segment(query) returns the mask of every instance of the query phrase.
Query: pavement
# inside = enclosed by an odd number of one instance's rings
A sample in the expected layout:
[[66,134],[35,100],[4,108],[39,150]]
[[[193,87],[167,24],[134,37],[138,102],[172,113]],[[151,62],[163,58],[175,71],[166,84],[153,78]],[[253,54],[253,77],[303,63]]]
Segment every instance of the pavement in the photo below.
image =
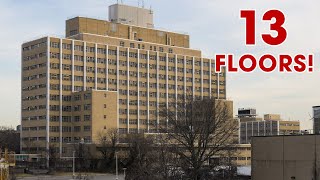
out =
[[[18,180],[73,180],[72,176],[70,175],[52,175],[54,176],[45,175],[41,176],[42,175],[38,176],[34,176],[22,177],[17,177]],[[116,180],[116,175],[110,174],[95,174],[93,175],[88,175],[89,179],[90,180]],[[119,175],[118,180],[124,180],[124,176],[123,175]]]

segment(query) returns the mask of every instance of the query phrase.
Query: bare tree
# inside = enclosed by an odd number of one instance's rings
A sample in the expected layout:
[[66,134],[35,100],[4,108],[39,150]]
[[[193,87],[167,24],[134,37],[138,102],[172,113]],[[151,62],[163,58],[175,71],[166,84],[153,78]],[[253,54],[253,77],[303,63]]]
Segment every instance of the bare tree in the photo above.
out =
[[49,161],[49,166],[53,172],[55,170],[59,159],[59,148],[55,145],[57,144],[51,143],[49,143],[49,148],[47,153],[48,153],[50,158]]
[[109,167],[112,167],[111,164],[114,163],[115,159],[115,154],[117,149],[118,133],[117,129],[111,129],[106,132],[107,131],[103,131],[99,132],[97,136],[98,138],[97,150],[99,151],[102,157],[103,163],[102,169],[105,169]]
[[80,173],[83,172],[88,172],[90,169],[91,164],[93,157],[93,153],[92,155],[93,149],[91,148],[95,147],[91,144],[89,144],[85,143],[83,139],[78,143],[75,143],[73,148],[75,152],[76,160],[76,171]]
[[18,132],[11,128],[2,126],[0,128],[0,149],[4,149],[6,148],[10,151],[12,151],[16,153],[19,153],[20,151],[20,132]]
[[158,174],[161,173],[157,171],[157,164],[156,151],[154,151],[154,143],[152,138],[148,137],[146,137],[142,134],[137,134],[139,135],[129,135],[126,141],[128,142],[128,161],[126,164],[127,170],[127,174],[126,179],[132,180],[147,179],[152,179],[154,180],[159,179]]
[[160,116],[163,120],[167,120],[168,124],[167,131],[172,153],[176,154],[180,159],[172,162],[177,166],[181,168],[187,177],[193,179],[201,179],[205,173],[203,171],[205,166],[211,170],[215,167],[211,166],[206,166],[212,157],[216,156],[221,152],[225,150],[233,144],[235,140],[234,136],[237,131],[237,124],[233,119],[232,110],[232,106],[228,105],[228,102],[223,100],[208,99],[198,100],[194,100],[193,96],[186,95],[188,96],[175,102],[171,102],[168,107],[162,106],[160,112]]

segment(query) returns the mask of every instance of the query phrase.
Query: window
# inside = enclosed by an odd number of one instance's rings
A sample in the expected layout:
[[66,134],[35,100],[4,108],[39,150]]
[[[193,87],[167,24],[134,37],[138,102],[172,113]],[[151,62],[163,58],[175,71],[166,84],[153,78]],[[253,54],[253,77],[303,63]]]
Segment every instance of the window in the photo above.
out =
[[85,94],[84,95],[84,99],[86,100],[91,98],[91,94],[89,93]]
[[87,45],[86,50],[86,52],[95,52],[95,47],[88,47]]
[[84,131],[91,131],[91,126],[84,126]]
[[72,119],[71,116],[62,116],[62,121],[65,122],[71,122]]
[[70,32],[70,36],[72,36],[78,34],[78,31],[76,30],[71,30]]
[[59,48],[59,43],[57,42],[51,42],[50,44],[52,48]]
[[107,106],[108,105],[104,104],[104,108],[107,108]]
[[100,54],[106,54],[106,49],[102,48],[97,48],[97,53]]
[[81,106],[80,105],[76,105],[75,107],[74,105],[74,111],[81,111]]
[[122,41],[120,41],[120,46],[123,47],[125,46],[125,43]]
[[79,116],[74,116],[73,120],[74,118],[74,122],[80,122],[81,121],[81,117]]
[[63,50],[64,49],[70,50],[71,48],[71,44],[69,44],[63,43],[62,46]]
[[72,128],[69,126],[63,126],[62,129],[63,132],[71,132]]
[[74,132],[80,132],[81,131],[81,127],[79,126],[75,126],[74,128]]
[[75,52],[76,51],[83,51],[84,48],[82,47],[84,46],[76,45],[74,47]]
[[135,44],[134,43],[130,43],[130,48],[135,48]]
[[91,104],[85,104],[84,106],[84,110],[91,110]]
[[159,47],[159,51],[162,52],[164,51],[163,47]]
[[84,115],[84,121],[91,121],[91,115]]
[[62,106],[62,111],[67,112],[71,112],[71,106]]

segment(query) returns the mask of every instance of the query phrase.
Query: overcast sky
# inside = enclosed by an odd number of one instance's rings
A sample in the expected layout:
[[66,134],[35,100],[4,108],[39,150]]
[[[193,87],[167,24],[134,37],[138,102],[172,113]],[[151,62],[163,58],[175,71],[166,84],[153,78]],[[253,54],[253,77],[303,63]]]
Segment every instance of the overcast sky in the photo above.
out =
[[[257,56],[266,53],[278,54],[280,52],[294,55],[296,53],[315,53],[315,72],[302,74],[282,74],[276,73],[266,74],[258,71],[250,74],[239,73],[235,74],[229,74],[227,80],[227,93],[228,99],[233,100],[235,109],[242,107],[254,107],[261,116],[266,113],[278,113],[282,115],[283,119],[300,120],[304,129],[310,129],[313,122],[309,120],[312,115],[312,106],[320,104],[320,77],[319,53],[320,49],[320,25],[319,21],[320,15],[320,0],[292,0],[288,1],[270,0],[261,0],[257,1],[245,0],[145,0],[145,7],[152,7],[155,13],[155,26],[162,29],[188,33],[191,37],[191,47],[202,50],[205,57],[213,58],[215,53],[232,53],[238,56],[245,53],[251,53]],[[0,82],[2,86],[0,90],[0,125],[15,126],[20,122],[20,65],[21,43],[49,35],[64,37],[65,20],[77,16],[83,16],[103,19],[107,19],[107,7],[117,1],[113,0],[0,0],[0,22],[1,26],[0,41]],[[281,46],[271,47],[262,43],[259,33],[268,32],[268,23],[260,21],[262,15],[269,9],[280,9],[286,16],[285,26],[288,33],[287,40]],[[256,9],[257,43],[256,47],[245,47],[245,37],[244,20],[239,18],[239,9]],[[122,0],[125,4],[138,5],[138,1]]]

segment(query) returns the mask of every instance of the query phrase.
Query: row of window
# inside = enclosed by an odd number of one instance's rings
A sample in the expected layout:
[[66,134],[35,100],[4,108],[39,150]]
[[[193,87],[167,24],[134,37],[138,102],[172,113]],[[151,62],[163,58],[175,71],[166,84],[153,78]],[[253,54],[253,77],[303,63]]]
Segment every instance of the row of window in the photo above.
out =
[[32,55],[23,57],[23,61],[27,61],[34,60],[44,57],[46,57],[46,53],[44,52],[41,53]]
[[[150,51],[155,51],[159,50],[160,52],[164,52],[164,48],[162,47],[157,48],[157,46],[150,46]],[[62,48],[64,49],[71,50],[72,48],[72,44],[62,43]],[[50,45],[50,47],[55,48],[60,48],[60,43],[58,42],[51,42]],[[80,45],[75,45],[74,48],[75,51],[82,51],[84,50],[84,46]],[[95,47],[86,46],[86,52],[96,52]],[[102,48],[97,48],[97,53],[104,54],[106,54],[106,49]],[[140,49],[145,49],[145,45],[143,44],[137,44],[137,48]],[[125,47],[125,43],[124,41],[120,41],[120,45],[121,47]],[[130,48],[136,48],[135,43],[130,43]],[[169,48],[168,51],[168,53],[173,53],[173,49],[171,48]],[[75,32],[73,30],[72,33],[70,31],[70,35],[74,35]]]
[[[78,132],[82,131],[81,128],[82,130],[81,126],[63,126],[62,129],[63,132]],[[50,131],[51,132],[60,132],[60,126],[51,126],[49,127]],[[91,131],[91,126],[83,126],[83,130],[84,132],[89,131]]]
[[46,105],[39,105],[37,106],[31,106],[23,108],[22,107],[22,111],[31,111],[42,110],[46,109]]
[[26,117],[22,117],[22,121],[33,121],[42,120],[46,120],[46,116],[45,115],[43,116],[38,116]]
[[[119,128],[119,134],[126,134],[128,133],[128,129],[126,128]],[[130,128],[129,131],[130,134],[136,134],[138,133],[138,129],[134,128]],[[149,133],[157,133],[160,132],[156,129],[149,129]],[[148,129],[140,129],[140,133],[147,133],[148,131]]]
[[29,81],[38,79],[45,78],[46,77],[46,73],[43,73],[34,75],[31,76],[23,77],[23,79],[21,80],[25,81]]
[[31,101],[35,100],[44,99],[46,98],[46,94],[44,94],[42,95],[28,96],[22,98],[22,101]]
[[38,127],[24,127],[23,126],[22,131],[45,131],[46,130],[46,126],[40,126]]
[[[171,57],[159,56],[159,60],[165,62],[166,62],[168,58],[168,62],[173,63],[175,63],[175,58]],[[72,60],[72,55],[70,54],[62,54],[62,59],[68,60]],[[56,53],[50,52],[50,57],[53,58],[59,59],[60,57],[60,53]],[[74,58],[75,61],[83,61],[84,59],[84,57],[83,56],[75,55]],[[95,63],[95,57],[93,57],[87,56],[86,59],[87,62],[90,62]],[[97,58],[97,62],[103,64],[107,63],[106,62],[106,59],[102,58]],[[130,52],[128,57],[137,58],[137,53]],[[147,54],[140,54],[140,59],[147,59]],[[186,64],[188,65],[192,65],[193,64],[193,60],[186,60]],[[184,64],[184,59],[177,59],[178,64]],[[127,56],[127,52],[123,51],[120,51],[120,55],[123,56]],[[195,61],[194,65],[197,66],[201,66],[201,61]],[[203,62],[203,66],[205,67],[209,67],[210,62]],[[150,54],[150,60],[157,60],[157,56],[151,56]],[[120,62],[122,66],[126,66],[128,62],[124,61]],[[129,67],[137,67],[136,62],[134,66],[132,65]],[[109,64],[113,64],[110,61],[113,59],[107,59],[109,60]],[[212,63],[212,67],[214,67],[214,63]],[[32,55],[31,58],[33,57]]]
[[[72,71],[72,66],[68,64],[63,64],[62,67],[63,70],[68,70]],[[84,66],[81,66],[75,65],[74,68],[75,71],[79,71],[83,72],[84,70]],[[88,66],[86,70],[86,72],[93,73],[95,73],[95,67]],[[60,69],[59,64],[55,63],[51,63],[50,65],[51,69]],[[106,68],[97,68],[97,72],[101,74],[105,74],[106,72]],[[114,69],[108,69],[108,74],[113,75],[117,75],[117,71]],[[124,76],[128,75],[126,70],[119,70],[119,74]],[[135,71],[130,71],[130,76],[135,77],[137,77],[137,72]],[[175,67],[169,66],[167,71],[176,71],[176,70]],[[193,73],[193,69],[191,68],[192,69],[187,68],[185,73]],[[210,75],[210,71],[203,70],[203,75]],[[178,72],[182,72],[183,73],[185,69],[183,68],[178,67],[177,70]],[[147,73],[139,72],[140,76],[145,78]],[[158,70],[166,70],[165,66],[160,65]],[[156,65],[154,64],[150,64],[150,69],[156,69]],[[160,74],[159,73],[159,78],[164,79],[166,78],[166,75]],[[195,74],[201,75],[201,70],[195,70]],[[136,66],[137,64],[138,63],[130,62],[130,66]],[[121,65],[127,66],[126,65],[125,61],[120,61]],[[140,66],[143,67],[147,64],[142,63],[140,63]],[[176,77],[174,76],[168,76],[169,80],[174,79],[169,77]],[[217,74],[213,72],[212,71],[212,75],[214,76]],[[152,74],[154,75],[151,78],[153,77],[156,78],[156,74]],[[225,76],[221,72],[220,76]],[[181,78],[183,78],[182,75]]]
[[38,89],[46,88],[46,84],[40,84],[36,85],[28,86],[22,88],[22,91],[30,91]]
[[[82,95],[78,94],[73,96],[63,95],[62,97],[62,101],[64,101],[69,102],[73,100],[74,101],[80,101],[82,99]],[[50,100],[55,101],[59,101],[60,99],[60,95],[50,95]],[[86,100],[91,98],[91,93],[85,93],[87,94],[83,94],[83,99]]]
[[[65,112],[70,112],[74,111],[72,112],[82,111],[81,108],[82,110],[82,105],[68,106],[64,106],[63,104],[62,109],[62,111]],[[58,105],[50,105],[50,111],[60,111],[60,106]],[[86,111],[87,111],[92,109],[92,105],[90,104],[84,104],[83,106],[83,110]]]
[[46,63],[42,63],[40,64],[33,65],[31,66],[23,67],[23,71],[33,70],[36,69],[46,67]]
[[[62,75],[62,79],[65,81],[71,81],[72,79],[72,75],[64,74]],[[59,80],[60,78],[60,74],[56,74],[52,73],[50,75],[50,79],[55,80]],[[74,81],[84,82],[84,76],[74,76]],[[89,76],[86,77],[86,82],[93,83],[95,82],[95,77]],[[97,78],[97,82],[103,84],[107,83],[106,82],[106,78]],[[176,76],[170,75],[168,75],[168,81],[174,81],[176,80]],[[119,80],[119,84],[122,85],[127,85],[129,81],[125,80]],[[166,80],[167,75],[159,74],[159,78],[158,79],[162,80]],[[137,81],[133,81],[131,80],[130,79],[129,84],[133,86],[137,86]],[[135,77],[137,76],[137,72],[131,71],[129,72],[130,76]],[[145,87],[147,86],[147,82],[143,82],[139,81],[141,87]],[[209,84],[211,80],[207,79],[203,79],[203,84]],[[178,81],[180,82],[184,82],[184,77],[180,76],[178,76]],[[186,81],[187,82],[193,82],[193,78],[187,76]],[[149,77],[152,78],[156,78],[156,74],[150,72]],[[195,78],[195,83],[200,84],[201,84],[201,79],[197,78]],[[120,73],[127,77],[127,71],[122,71],[121,69]],[[212,79],[211,84],[215,85],[218,81]],[[144,78],[148,74],[140,72],[139,74],[143,76]],[[220,85],[225,85],[225,81],[219,81]],[[116,72],[110,69],[109,74],[113,74]],[[114,84],[114,83],[110,81],[114,81],[114,79],[107,79],[111,82],[108,84]],[[158,85],[161,87],[161,84]],[[149,86],[152,87],[154,86]]]
[[39,48],[39,47],[43,47],[47,45],[47,41],[45,41],[35,44],[25,47],[22,48],[23,52],[28,51]]
[[[82,138],[78,137],[62,137],[62,141],[66,143],[70,143],[72,142],[76,143],[81,142]],[[23,140],[21,141],[46,141],[46,137],[25,137],[21,139]],[[50,142],[58,142],[60,141],[60,137],[50,137]],[[89,143],[91,142],[91,138],[90,136],[86,136],[83,138],[84,142]],[[33,150],[35,151],[46,151],[46,149],[44,148],[38,147]],[[31,148],[22,148],[23,151],[27,151],[32,150]],[[57,152],[60,150],[56,149]]]
[[[78,122],[82,121],[82,120],[81,116],[62,116],[62,121],[65,122]],[[60,120],[60,116],[50,116],[50,121],[53,122],[59,122]],[[83,121],[91,121],[92,119],[91,120],[91,115],[84,115],[83,117]]]

